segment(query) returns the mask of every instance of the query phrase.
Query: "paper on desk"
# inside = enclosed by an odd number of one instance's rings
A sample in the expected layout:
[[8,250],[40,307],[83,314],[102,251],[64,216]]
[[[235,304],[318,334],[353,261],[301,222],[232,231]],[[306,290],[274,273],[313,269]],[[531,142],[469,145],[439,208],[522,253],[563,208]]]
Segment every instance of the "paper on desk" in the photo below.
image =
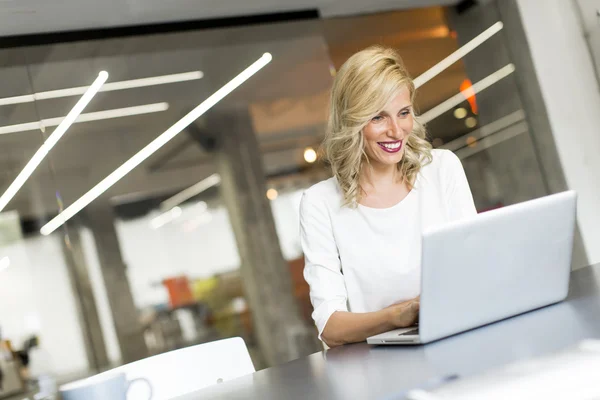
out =
[[428,393],[430,400],[507,400],[532,400],[539,399],[550,400],[554,399],[585,400],[600,399],[600,341],[588,340],[582,342],[577,346],[554,355],[515,363],[479,376],[454,381]]

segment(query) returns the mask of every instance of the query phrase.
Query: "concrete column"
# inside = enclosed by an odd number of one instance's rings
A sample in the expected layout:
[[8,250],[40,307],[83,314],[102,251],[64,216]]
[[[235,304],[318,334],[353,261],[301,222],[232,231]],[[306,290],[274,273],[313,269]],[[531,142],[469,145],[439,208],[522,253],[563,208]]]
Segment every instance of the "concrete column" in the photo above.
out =
[[241,270],[245,290],[249,300],[259,345],[268,365],[276,365],[320,350],[316,337],[316,331],[303,322],[293,294],[293,290],[288,263],[284,260],[275,228],[271,207],[266,195],[266,189],[262,158],[249,115],[246,109],[227,113],[212,111],[208,115],[206,127],[217,140],[215,154],[217,169],[221,177],[221,193],[228,211],[241,259]]
[[[530,50],[515,0],[485,0],[461,13],[451,12],[449,16],[452,27],[458,34],[459,46],[465,43],[499,20],[504,23],[504,29],[463,59],[469,77],[474,83],[510,63],[514,64],[516,72],[477,95],[477,100],[480,111],[478,118],[480,126],[484,126],[518,110],[524,110],[527,131],[463,161],[468,176],[480,175],[482,171],[486,171],[487,180],[493,179],[504,204],[511,204],[565,190],[569,188],[560,162],[547,111],[541,95],[540,87],[533,65]],[[572,267],[577,268],[588,264],[587,254],[578,227],[575,238]],[[487,191],[485,184],[472,187],[474,194]]]
[[82,327],[85,344],[86,353],[90,369],[99,372],[109,367],[109,362],[105,343],[103,337],[99,315],[85,259],[82,250],[79,232],[75,224],[70,223],[68,226],[68,234],[60,237],[61,244],[67,267],[68,272],[73,290],[76,296],[77,301],[78,317]]
[[144,358],[149,355],[144,339],[142,327],[139,321],[139,313],[134,303],[127,274],[126,266],[122,258],[121,251],[115,227],[115,218],[113,209],[106,199],[99,199],[86,208],[86,222],[92,232],[95,242],[108,299],[122,356],[123,363],[129,363]]

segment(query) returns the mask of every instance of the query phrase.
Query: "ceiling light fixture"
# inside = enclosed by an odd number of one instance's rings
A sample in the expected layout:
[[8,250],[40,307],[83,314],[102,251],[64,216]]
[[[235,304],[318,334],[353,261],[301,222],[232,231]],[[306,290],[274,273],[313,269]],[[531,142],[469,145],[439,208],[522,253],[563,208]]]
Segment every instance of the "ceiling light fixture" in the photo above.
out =
[[199,182],[188,188],[180,192],[164,201],[160,205],[160,210],[169,210],[191,198],[196,196],[208,189],[214,186],[219,184],[221,181],[220,175],[216,174],[213,174]]
[[182,214],[182,209],[179,207],[175,207],[170,210],[152,219],[150,223],[151,228],[156,230],[180,217]]
[[68,114],[44,142],[6,190],[0,197],[0,211],[2,211],[16,194],[50,151],[62,137],[71,125],[89,103],[109,77],[107,71],[101,71],[96,79]]
[[72,204],[41,228],[40,232],[44,235],[48,235],[62,225],[140,164],[167,143],[198,118],[269,63],[272,59],[271,53],[264,53],[260,58],[209,97],[181,119],[151,142]]
[[473,39],[445,58],[432,67],[421,75],[414,79],[414,84],[416,88],[420,87],[429,81],[483,43],[503,28],[503,22],[498,21]]
[[[73,123],[78,123],[103,120],[131,116],[165,111],[170,107],[167,102],[158,103],[121,108],[95,112],[80,114]],[[0,135],[21,132],[40,130],[50,127],[57,126],[67,117],[54,117],[56,118],[42,119],[41,121],[18,124],[0,127]]]
[[272,201],[278,198],[278,192],[276,189],[272,188],[271,188],[267,190],[266,195],[268,199]]
[[[467,95],[465,90],[455,95],[421,115],[419,119],[423,124],[427,123],[455,107],[464,101]],[[515,68],[513,64],[509,64],[478,82],[468,89],[468,95],[476,94],[484,90],[514,72]]]
[[[201,79],[203,76],[203,71],[194,71],[190,72],[173,74],[144,78],[114,82],[108,83],[101,88],[100,92],[105,92],[144,87]],[[24,95],[5,98],[0,98],[0,106],[33,102],[37,100],[43,100],[81,95],[87,90],[87,87],[74,87],[72,88],[60,89],[56,90],[40,92],[29,95]]]
[[466,117],[467,115],[467,110],[463,107],[459,107],[454,110],[454,117],[457,119],[461,119]]
[[305,149],[304,154],[304,158],[307,163],[314,163],[317,159],[317,155],[315,151],[312,147],[309,147]]
[[470,117],[465,120],[465,124],[467,128],[474,128],[476,125],[477,127],[477,119],[473,117]]

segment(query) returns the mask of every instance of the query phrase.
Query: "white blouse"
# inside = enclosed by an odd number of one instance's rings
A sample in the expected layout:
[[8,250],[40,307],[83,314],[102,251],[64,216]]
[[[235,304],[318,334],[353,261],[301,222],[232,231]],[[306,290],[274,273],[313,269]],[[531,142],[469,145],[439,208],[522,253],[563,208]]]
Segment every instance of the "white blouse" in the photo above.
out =
[[314,310],[312,315],[320,336],[330,316],[336,311],[367,312],[378,311],[390,305],[414,298],[420,293],[421,232],[433,226],[475,215],[476,211],[470,189],[460,160],[450,150],[432,150],[432,162],[421,169],[413,188],[403,200],[390,208],[376,209],[360,205],[354,209],[341,206],[343,196],[335,178],[331,178],[315,185],[304,192],[300,207],[300,219],[301,241],[306,263],[303,275],[310,286],[310,295]]

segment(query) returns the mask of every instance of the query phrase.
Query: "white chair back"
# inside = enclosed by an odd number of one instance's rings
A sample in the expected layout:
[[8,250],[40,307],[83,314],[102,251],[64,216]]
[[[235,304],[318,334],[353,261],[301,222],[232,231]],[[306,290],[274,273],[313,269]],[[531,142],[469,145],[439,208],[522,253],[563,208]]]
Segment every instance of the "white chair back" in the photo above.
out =
[[[153,394],[152,400],[168,400],[216,384],[255,372],[248,350],[242,338],[236,337],[189,347],[161,354],[115,368],[101,374],[112,374],[118,372],[124,372],[129,380],[140,378],[146,378],[152,386]],[[135,383],[128,394],[127,400],[148,400],[148,390],[144,383]]]

